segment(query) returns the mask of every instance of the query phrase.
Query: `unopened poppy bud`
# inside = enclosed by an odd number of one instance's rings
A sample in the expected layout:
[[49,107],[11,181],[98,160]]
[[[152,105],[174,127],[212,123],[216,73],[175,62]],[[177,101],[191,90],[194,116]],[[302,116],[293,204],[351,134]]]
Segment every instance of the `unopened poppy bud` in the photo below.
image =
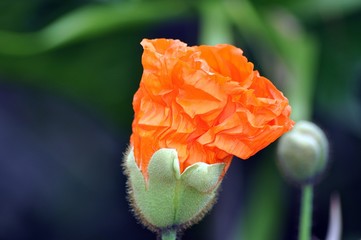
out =
[[281,137],[278,144],[278,164],[283,174],[293,182],[300,184],[313,183],[323,172],[327,166],[328,158],[328,141],[323,131],[315,124],[307,121],[301,121],[296,123],[293,129]]
[[135,213],[142,223],[150,229],[157,232],[172,228],[179,229],[183,229],[200,220],[204,215],[212,206],[215,201],[219,184],[220,184],[224,170],[225,163],[208,164],[199,162],[187,167],[182,174],[180,173],[179,162],[176,150],[163,148],[154,153],[149,163],[146,178],[135,162],[133,150],[131,150],[126,154],[124,164],[126,176],[128,174],[128,192],[132,207]]

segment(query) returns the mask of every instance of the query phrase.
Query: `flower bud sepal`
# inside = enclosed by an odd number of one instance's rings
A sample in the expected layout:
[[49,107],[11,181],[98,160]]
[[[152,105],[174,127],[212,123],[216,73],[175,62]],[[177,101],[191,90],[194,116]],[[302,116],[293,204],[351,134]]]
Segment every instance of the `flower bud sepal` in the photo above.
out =
[[223,163],[207,164],[202,162],[198,162],[188,167],[181,174],[177,152],[175,149],[163,148],[155,152],[151,158],[145,175],[138,166],[134,157],[133,149],[129,149],[125,155],[124,164],[125,173],[128,178],[128,195],[133,211],[142,224],[151,230],[159,233],[165,229],[176,229],[177,232],[199,221],[208,212],[215,202],[218,189],[224,172],[225,164]]

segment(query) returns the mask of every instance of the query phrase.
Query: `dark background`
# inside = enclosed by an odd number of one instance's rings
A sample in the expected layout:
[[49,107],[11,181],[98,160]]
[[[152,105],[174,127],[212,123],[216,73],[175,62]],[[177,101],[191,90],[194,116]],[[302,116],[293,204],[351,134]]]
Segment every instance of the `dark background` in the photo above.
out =
[[[125,179],[121,169],[122,155],[128,143],[131,132],[132,110],[132,97],[138,86],[142,74],[140,41],[144,38],[166,37],[179,39],[191,45],[213,42],[214,38],[229,39],[242,49],[258,70],[283,90],[297,113],[295,118],[312,120],[325,130],[330,142],[330,164],[322,181],[316,185],[314,198],[313,235],[319,239],[324,239],[327,231],[330,196],[334,193],[340,194],[343,217],[343,240],[359,239],[361,235],[361,56],[361,2],[356,0],[343,0],[288,1],[284,0],[226,1],[235,14],[233,18],[224,13],[231,39],[225,34],[216,15],[207,15],[207,10],[215,1],[173,1],[60,0],[1,0],[0,5],[0,240],[35,239],[155,239],[155,235],[138,224],[130,211],[126,200]],[[235,159],[223,182],[218,202],[213,209],[202,221],[185,232],[182,239],[207,239],[288,240],[297,238],[300,190],[285,180],[278,171],[274,158],[275,143],[247,161]],[[306,110],[297,108],[298,104],[306,104]],[[313,39],[312,45],[306,41],[308,37]],[[310,82],[307,87],[302,82]],[[259,23],[257,17],[265,22]]]

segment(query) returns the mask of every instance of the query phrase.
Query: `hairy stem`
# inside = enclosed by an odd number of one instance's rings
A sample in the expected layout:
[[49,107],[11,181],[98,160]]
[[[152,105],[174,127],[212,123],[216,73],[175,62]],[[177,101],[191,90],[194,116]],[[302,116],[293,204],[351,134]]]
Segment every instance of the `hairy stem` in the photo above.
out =
[[177,233],[175,229],[164,229],[166,230],[162,230],[160,234],[161,236],[161,240],[176,240],[177,238]]

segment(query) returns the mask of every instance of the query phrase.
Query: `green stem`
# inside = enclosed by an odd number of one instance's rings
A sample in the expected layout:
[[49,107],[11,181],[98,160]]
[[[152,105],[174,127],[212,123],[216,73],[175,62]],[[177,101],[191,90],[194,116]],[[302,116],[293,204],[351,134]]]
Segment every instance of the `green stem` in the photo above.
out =
[[213,45],[226,43],[231,44],[233,41],[233,37],[232,30],[229,17],[225,9],[225,6],[222,1],[215,1],[209,0],[211,1],[200,1],[198,6],[200,18],[200,27],[199,42],[202,44]]
[[162,230],[161,235],[161,240],[176,240],[177,238],[177,233],[175,229],[169,229],[165,230]]
[[299,226],[299,240],[310,240],[311,238],[312,215],[312,208],[313,190],[313,186],[311,185],[304,185],[302,189],[301,210]]

